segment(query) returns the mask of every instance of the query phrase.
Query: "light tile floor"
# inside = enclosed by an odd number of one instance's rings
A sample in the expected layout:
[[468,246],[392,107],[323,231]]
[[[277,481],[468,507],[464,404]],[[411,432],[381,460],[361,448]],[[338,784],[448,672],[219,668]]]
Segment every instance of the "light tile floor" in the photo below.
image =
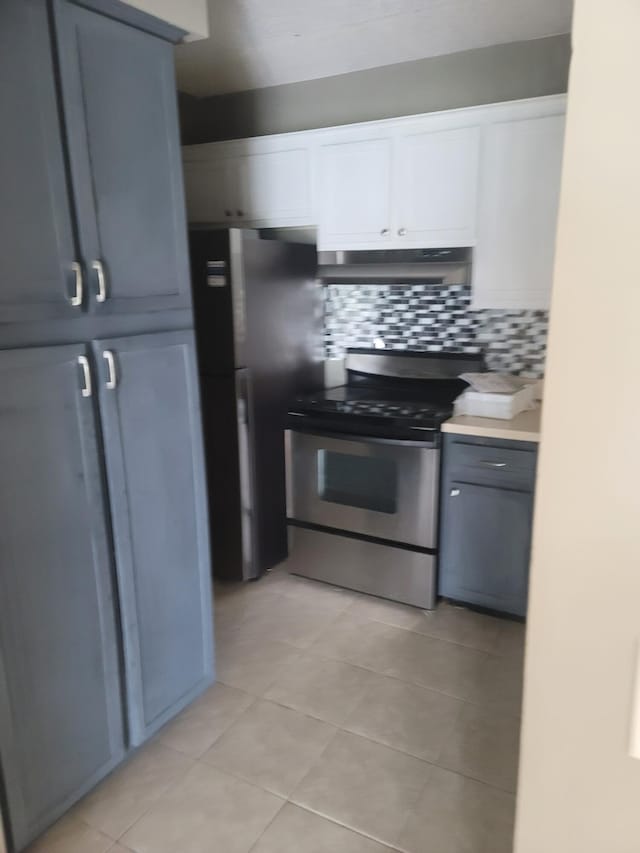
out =
[[217,587],[215,599],[218,683],[107,779],[31,848],[32,853],[402,853],[511,853],[519,736],[524,630],[521,625],[445,605],[429,613],[297,578],[280,568],[254,584]]

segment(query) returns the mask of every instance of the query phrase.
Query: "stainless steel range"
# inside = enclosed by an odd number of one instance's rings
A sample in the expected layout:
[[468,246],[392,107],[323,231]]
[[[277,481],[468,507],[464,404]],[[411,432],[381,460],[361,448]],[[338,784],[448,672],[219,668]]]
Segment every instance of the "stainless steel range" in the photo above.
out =
[[438,533],[438,502],[440,459],[440,425],[451,415],[455,398],[468,386],[457,377],[462,373],[483,371],[485,363],[481,355],[349,349],[346,361],[347,385],[297,399],[289,409],[287,437],[288,475],[288,521],[292,537],[290,567],[301,575],[428,609],[435,607]]

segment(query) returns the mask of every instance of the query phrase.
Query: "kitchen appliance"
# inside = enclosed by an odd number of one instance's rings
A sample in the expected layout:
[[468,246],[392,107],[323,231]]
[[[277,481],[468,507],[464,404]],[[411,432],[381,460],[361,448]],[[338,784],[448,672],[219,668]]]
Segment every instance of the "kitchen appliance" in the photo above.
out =
[[349,349],[346,358],[347,385],[298,397],[289,408],[287,423],[288,485],[288,517],[292,538],[291,567],[298,574],[428,609],[435,607],[438,536],[438,505],[440,458],[440,425],[452,414],[454,400],[468,386],[458,375],[484,369],[483,355],[356,349]]
[[374,281],[419,281],[437,284],[455,284],[460,285],[468,283],[472,252],[471,248],[443,248],[439,249],[394,249],[335,251],[320,252],[318,256],[318,276],[326,282],[349,283],[370,283]]
[[246,580],[255,578],[287,557],[284,427],[287,405],[293,395],[323,386],[320,289],[316,280],[316,247],[260,238],[257,232],[238,229],[195,229],[190,232],[190,243],[194,306],[209,496],[209,509],[214,575],[224,580]]

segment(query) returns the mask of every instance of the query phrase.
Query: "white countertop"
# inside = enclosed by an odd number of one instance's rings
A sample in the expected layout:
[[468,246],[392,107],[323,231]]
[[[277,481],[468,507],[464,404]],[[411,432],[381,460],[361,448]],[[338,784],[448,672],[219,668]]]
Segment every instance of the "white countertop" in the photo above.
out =
[[443,432],[448,433],[472,435],[483,437],[534,442],[540,442],[540,432],[541,406],[522,412],[510,420],[466,415],[453,417],[443,423],[441,428]]

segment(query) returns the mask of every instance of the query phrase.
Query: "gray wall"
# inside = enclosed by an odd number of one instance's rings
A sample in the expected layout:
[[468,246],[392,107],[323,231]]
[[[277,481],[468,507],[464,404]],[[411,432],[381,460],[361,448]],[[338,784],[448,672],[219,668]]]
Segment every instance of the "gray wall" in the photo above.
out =
[[186,93],[178,92],[178,104],[181,136],[183,144],[188,144],[201,141],[210,141],[198,138],[202,132],[201,128],[202,116],[205,110],[209,109],[207,102],[210,99],[200,99]]
[[569,35],[559,35],[535,40],[504,44],[320,79],[198,99],[191,96],[181,96],[180,105],[183,140],[185,144],[301,130],[544,95],[566,92],[571,48]]

